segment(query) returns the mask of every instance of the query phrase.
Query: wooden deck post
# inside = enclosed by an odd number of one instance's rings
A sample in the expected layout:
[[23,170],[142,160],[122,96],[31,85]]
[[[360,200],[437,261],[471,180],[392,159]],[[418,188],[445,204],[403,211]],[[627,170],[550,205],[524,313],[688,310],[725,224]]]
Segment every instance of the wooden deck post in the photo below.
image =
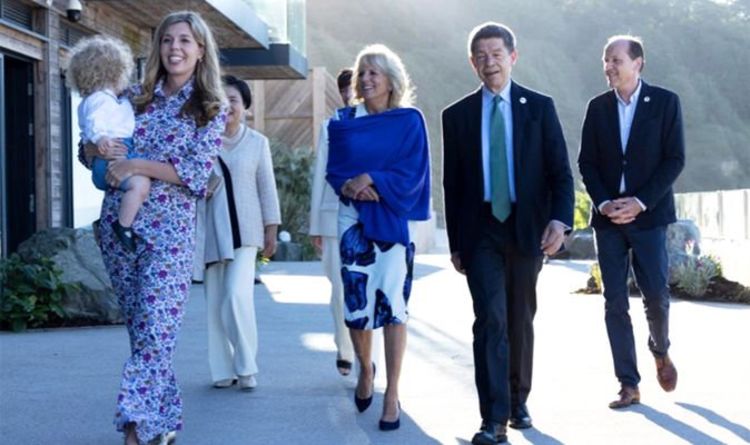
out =
[[253,100],[252,109],[254,129],[259,132],[265,133],[266,123],[265,121],[266,115],[265,81],[257,80],[255,81],[251,81],[251,88],[253,96]]

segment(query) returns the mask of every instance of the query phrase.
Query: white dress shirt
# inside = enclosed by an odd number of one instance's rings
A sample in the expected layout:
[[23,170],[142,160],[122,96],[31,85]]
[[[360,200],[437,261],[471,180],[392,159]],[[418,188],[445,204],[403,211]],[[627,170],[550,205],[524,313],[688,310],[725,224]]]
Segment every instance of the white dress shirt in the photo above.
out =
[[125,98],[119,99],[112,90],[106,89],[89,94],[80,104],[78,108],[78,120],[81,133],[81,139],[85,142],[97,143],[101,137],[118,138],[125,138],[132,137],[135,126],[135,117],[131,103]]
[[[328,125],[331,120],[338,120],[338,115],[335,111],[333,116],[322,124],[320,130],[311,191],[311,200],[309,230],[309,235],[313,236],[338,237],[338,221],[339,197],[326,180],[326,170],[328,158]],[[355,107],[355,118],[368,115],[367,110],[362,102]]]
[[[617,101],[621,147],[623,154],[625,154],[632,126],[633,119],[635,114],[641,89],[641,82],[639,79],[637,88],[631,96],[628,103],[620,96],[616,89],[615,90]],[[624,172],[622,173],[620,185],[620,193],[624,193],[626,189]]]
[[[621,150],[625,155],[634,117],[638,103],[642,84],[639,78],[637,87],[631,96],[627,104],[615,88],[614,92],[617,100],[618,116],[621,146]],[[625,174],[623,170],[621,177],[619,191],[621,194],[626,192]],[[600,212],[603,208],[611,200],[606,200],[597,206]],[[644,212],[647,207],[636,196],[636,200]]]

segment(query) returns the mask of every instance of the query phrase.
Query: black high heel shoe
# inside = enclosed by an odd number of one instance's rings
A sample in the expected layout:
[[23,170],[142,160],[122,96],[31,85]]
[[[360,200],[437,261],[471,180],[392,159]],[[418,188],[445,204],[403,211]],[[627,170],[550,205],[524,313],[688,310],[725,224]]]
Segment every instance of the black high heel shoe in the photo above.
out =
[[398,402],[398,416],[395,421],[390,422],[382,420],[379,421],[379,429],[382,431],[392,431],[400,428],[400,417],[401,411],[400,402]]
[[357,408],[360,413],[364,412],[371,404],[373,399],[374,391],[374,382],[376,370],[376,367],[373,361],[372,365],[373,373],[373,381],[371,391],[371,395],[367,398],[362,399],[362,398],[357,397],[356,390],[355,391],[354,398],[355,404]]

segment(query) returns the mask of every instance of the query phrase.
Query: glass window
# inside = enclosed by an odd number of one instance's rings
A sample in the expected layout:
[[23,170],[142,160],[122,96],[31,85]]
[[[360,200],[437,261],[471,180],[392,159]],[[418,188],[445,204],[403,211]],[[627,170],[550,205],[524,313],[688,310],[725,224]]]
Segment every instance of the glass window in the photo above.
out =
[[269,27],[269,37],[272,43],[288,43],[298,51],[301,55],[306,55],[306,41],[305,37],[306,29],[306,0],[243,0],[251,5],[256,13]]
[[103,197],[103,192],[97,189],[92,183],[90,170],[86,169],[78,160],[78,144],[80,137],[77,109],[81,101],[80,95],[76,92],[71,92],[70,108],[71,136],[70,146],[73,151],[72,158],[72,180],[73,224],[76,228],[90,225],[95,220],[99,218],[100,210]]

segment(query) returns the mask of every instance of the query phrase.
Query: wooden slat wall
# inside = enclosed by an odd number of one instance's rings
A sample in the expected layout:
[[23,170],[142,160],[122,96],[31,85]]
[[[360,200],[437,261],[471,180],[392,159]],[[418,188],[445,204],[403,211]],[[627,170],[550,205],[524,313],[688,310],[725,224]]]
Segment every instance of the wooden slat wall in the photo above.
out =
[[248,121],[249,125],[267,136],[273,141],[277,141],[289,148],[316,147],[320,126],[333,112],[337,108],[342,106],[335,78],[323,67],[315,67],[309,71],[307,79],[301,80],[271,80],[251,81],[250,85],[253,93],[253,106]]

